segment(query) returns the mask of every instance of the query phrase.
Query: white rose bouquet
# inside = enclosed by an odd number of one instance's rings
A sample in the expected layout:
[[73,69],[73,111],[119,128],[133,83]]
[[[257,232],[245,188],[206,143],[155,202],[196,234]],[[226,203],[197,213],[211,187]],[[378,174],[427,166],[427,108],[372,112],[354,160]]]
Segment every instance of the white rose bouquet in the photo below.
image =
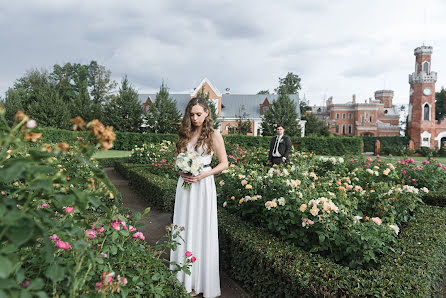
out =
[[[193,176],[197,176],[203,169],[203,164],[201,161],[200,155],[196,152],[189,152],[185,153],[181,153],[177,156],[176,161],[176,170],[187,174],[191,174]],[[186,189],[190,189],[192,184],[185,182],[184,181],[182,187]]]

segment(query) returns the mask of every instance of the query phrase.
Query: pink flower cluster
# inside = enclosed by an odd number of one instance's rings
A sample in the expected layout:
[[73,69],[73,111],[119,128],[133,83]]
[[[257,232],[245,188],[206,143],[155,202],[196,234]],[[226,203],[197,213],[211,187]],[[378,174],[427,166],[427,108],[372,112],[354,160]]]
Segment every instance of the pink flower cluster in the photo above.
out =
[[139,238],[141,240],[145,240],[145,237],[142,232],[137,232],[133,234],[132,237],[135,238]]
[[186,250],[185,253],[186,257],[189,257],[187,258],[191,257],[190,261],[193,262],[197,261],[196,260],[196,258],[197,257],[193,256],[192,252]]
[[132,225],[129,225],[127,228],[126,222],[122,221],[120,221],[117,217],[116,220],[111,222],[111,227],[118,231],[121,230],[121,224],[123,229],[130,232],[136,231],[136,227],[135,229]]
[[119,275],[117,276],[115,280],[114,279],[115,272],[103,272],[100,279],[101,281],[96,283],[95,290],[95,294],[99,291],[104,294],[110,290],[111,293],[116,292],[114,291],[120,292],[120,285],[125,286],[128,282],[126,278]]
[[91,225],[91,229],[88,230],[84,230],[84,233],[88,238],[95,239],[97,236],[98,235],[104,232],[105,230],[102,224],[99,228],[96,228],[97,223],[95,223]]
[[61,249],[66,250],[70,249],[73,247],[67,242],[61,241],[57,235],[58,234],[54,234],[48,238],[50,238],[50,240],[56,241],[56,246]]

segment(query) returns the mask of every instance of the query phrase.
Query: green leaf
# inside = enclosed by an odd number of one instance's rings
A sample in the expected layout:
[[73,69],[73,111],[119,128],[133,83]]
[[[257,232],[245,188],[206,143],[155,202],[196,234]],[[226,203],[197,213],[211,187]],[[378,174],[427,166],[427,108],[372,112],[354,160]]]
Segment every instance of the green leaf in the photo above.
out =
[[46,270],[45,275],[46,276],[52,280],[53,282],[57,282],[63,280],[64,278],[65,272],[65,268],[55,263],[54,263]]
[[85,251],[88,247],[88,245],[86,241],[82,240],[79,240],[73,243],[73,247],[77,250],[82,253],[86,252]]
[[151,208],[149,207],[148,207],[144,210],[144,214],[148,214],[150,212]]
[[34,180],[28,187],[28,189],[33,190],[40,190],[51,191],[53,188],[53,184],[51,180],[45,179],[40,179],[38,180]]
[[118,238],[119,236],[118,231],[114,231],[112,234],[112,241],[115,242]]
[[22,289],[20,293],[20,298],[32,298],[32,296],[29,292],[28,289]]
[[4,215],[6,211],[6,206],[2,204],[0,204],[0,217]]
[[14,264],[7,258],[3,256],[0,256],[0,265],[1,263],[0,270],[0,278],[4,279],[8,277],[12,272],[14,268]]
[[[17,286],[16,282],[12,279],[0,279],[0,289],[8,289],[13,288]],[[5,297],[7,297],[6,295]]]
[[111,245],[111,253],[114,255],[118,254],[117,253],[117,248],[114,244],[112,247]]
[[99,257],[96,257],[95,260],[98,264],[103,264],[104,263],[104,259]]
[[129,232],[125,230],[120,230],[120,233],[124,236],[129,236]]

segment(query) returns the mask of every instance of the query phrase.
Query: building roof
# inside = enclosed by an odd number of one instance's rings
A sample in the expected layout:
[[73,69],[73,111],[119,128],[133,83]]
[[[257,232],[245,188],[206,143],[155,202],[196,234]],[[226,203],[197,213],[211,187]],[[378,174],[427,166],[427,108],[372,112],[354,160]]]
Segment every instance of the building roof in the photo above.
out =
[[[222,94],[222,104],[225,106],[222,108],[221,117],[228,118],[236,118],[242,105],[245,107],[245,111],[248,115],[248,118],[261,118],[262,116],[260,112],[260,106],[267,98],[270,104],[274,101],[278,99],[278,95],[276,94],[244,95],[246,94]],[[298,119],[302,118],[301,117],[300,112],[300,100],[298,94],[291,94],[287,95],[296,103],[296,110],[298,114]]]
[[[240,112],[239,110],[242,105],[246,108],[244,112],[248,114],[248,118],[261,118],[260,110],[260,106],[267,98],[270,104],[278,98],[277,94],[246,95],[246,94],[222,94],[222,103],[223,107],[221,113],[221,118],[237,118]],[[191,98],[191,94],[169,94],[170,99],[176,100],[177,108],[182,115],[188,103]],[[298,118],[299,120],[301,118],[300,111],[300,100],[298,94],[287,95],[296,103]],[[156,94],[138,94],[140,103],[145,103],[150,96],[151,102],[155,101]]]

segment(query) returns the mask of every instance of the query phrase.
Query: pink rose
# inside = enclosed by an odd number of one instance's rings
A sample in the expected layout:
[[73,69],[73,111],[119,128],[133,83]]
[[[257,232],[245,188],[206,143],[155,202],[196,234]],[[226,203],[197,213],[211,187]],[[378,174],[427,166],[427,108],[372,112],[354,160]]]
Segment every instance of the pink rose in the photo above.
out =
[[371,218],[371,219],[375,224],[380,225],[382,224],[382,220],[378,217],[373,217],[375,218]]
[[65,210],[67,213],[71,213],[74,209],[73,207],[66,207]]
[[54,234],[48,238],[51,240],[60,240],[58,236],[55,234]]
[[56,240],[56,245],[57,247],[65,250],[70,249],[72,248],[70,244],[67,242],[62,241],[60,240]]
[[25,288],[30,284],[30,281],[27,280],[22,283],[22,287]]
[[191,260],[193,262],[197,261],[196,260],[196,257],[192,257]]
[[137,232],[133,234],[132,237],[135,238],[139,238],[141,240],[145,240],[145,237],[142,232]]
[[112,229],[113,227],[114,229],[119,231],[120,229],[120,223],[122,223],[118,220],[111,222]]
[[96,238],[96,236],[97,236],[95,231],[93,230],[85,230],[85,235],[92,239]]
[[192,255],[193,254],[189,251],[185,251],[185,255],[188,257],[191,257]]

